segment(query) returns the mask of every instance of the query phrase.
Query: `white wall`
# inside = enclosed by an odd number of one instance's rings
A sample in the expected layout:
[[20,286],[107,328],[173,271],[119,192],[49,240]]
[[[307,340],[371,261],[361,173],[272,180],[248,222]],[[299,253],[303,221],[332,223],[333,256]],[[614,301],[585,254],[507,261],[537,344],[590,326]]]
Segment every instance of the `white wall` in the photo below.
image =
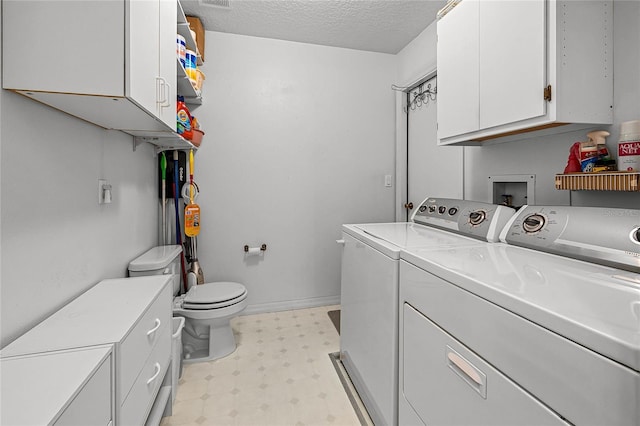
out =
[[[202,227],[198,242],[198,256],[207,281],[232,280],[244,283],[249,291],[249,312],[339,302],[341,249],[334,241],[340,237],[342,223],[393,221],[394,188],[384,188],[384,174],[394,174],[394,94],[389,88],[395,77],[395,57],[391,55],[212,32],[206,32],[205,104],[192,112],[203,124],[206,134],[195,160],[195,179],[202,191],[197,201],[202,210]],[[242,249],[245,244],[256,246],[264,243],[269,247],[262,258],[245,258]]]
[[[104,130],[3,89],[0,93],[1,147],[1,305],[1,346],[6,345],[91,286],[104,278],[125,277],[128,261],[156,244],[157,200],[155,159],[150,145],[141,145],[135,153],[132,149],[132,138],[120,132]],[[113,204],[97,205],[98,178],[107,178],[113,187]]]
[[[589,191],[559,191],[554,188],[554,174],[563,172],[571,145],[575,142],[586,140],[585,132],[573,132],[482,147],[465,147],[465,198],[480,201],[489,201],[487,176],[507,174],[536,174],[536,204],[551,204],[638,208],[640,204],[640,193],[624,193]],[[624,121],[640,119],[640,6],[640,2],[636,1],[614,0],[614,125],[601,127],[611,133],[607,144],[610,151],[616,152],[620,123]]]

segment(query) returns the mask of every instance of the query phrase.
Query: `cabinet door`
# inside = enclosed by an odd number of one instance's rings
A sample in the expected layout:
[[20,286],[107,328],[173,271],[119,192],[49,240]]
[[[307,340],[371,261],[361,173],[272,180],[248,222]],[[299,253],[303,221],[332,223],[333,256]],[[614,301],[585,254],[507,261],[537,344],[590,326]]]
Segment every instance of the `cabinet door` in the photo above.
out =
[[159,9],[160,14],[159,29],[159,75],[162,79],[161,88],[161,102],[158,103],[158,117],[167,125],[174,130],[176,129],[176,89],[177,84],[176,57],[176,33],[177,11],[177,2],[174,0],[160,0]]
[[2,88],[31,91],[120,97],[124,95],[123,75],[124,65],[123,47],[124,43],[124,3],[107,0],[83,1],[40,1],[2,0],[2,57]]
[[545,0],[529,0],[527,1],[486,1],[480,3],[479,14],[479,38],[480,42],[479,63],[480,82],[479,89],[480,109],[480,129],[486,129],[491,127],[545,115],[546,111],[546,101],[542,98],[546,79],[545,32]]
[[478,31],[479,25],[479,2],[475,0],[465,0],[460,3],[437,23],[438,109],[437,107],[438,135],[439,139],[478,130],[479,124],[479,95],[478,91],[479,79],[478,67],[479,63]]
[[125,82],[127,95],[135,102],[152,115],[157,116],[157,103],[160,86],[158,79],[159,75],[159,0],[128,0],[126,9],[128,13],[125,42],[127,51],[126,59],[128,64]]

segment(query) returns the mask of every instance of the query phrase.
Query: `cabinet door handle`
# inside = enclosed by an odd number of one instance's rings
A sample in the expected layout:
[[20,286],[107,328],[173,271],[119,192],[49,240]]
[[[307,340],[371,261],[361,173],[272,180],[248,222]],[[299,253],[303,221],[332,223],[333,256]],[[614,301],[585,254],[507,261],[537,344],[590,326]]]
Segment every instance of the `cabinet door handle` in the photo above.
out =
[[343,239],[338,239],[340,240],[336,240],[336,243],[340,245],[343,245],[343,247],[346,243],[347,242]]
[[163,107],[169,107],[170,105],[170,101],[171,85],[163,79],[165,86],[165,93],[164,100],[162,104]]
[[161,367],[159,363],[157,361],[154,366],[155,370],[155,372],[153,376],[149,379],[147,381],[147,385],[148,385],[154,381],[159,375],[161,370]]
[[147,332],[147,336],[149,336],[155,332],[160,328],[161,324],[161,323],[160,319],[156,318],[155,321],[155,326]]
[[164,78],[160,77],[156,77],[157,84],[156,103],[160,105],[161,106],[165,106],[165,102],[167,102],[166,98],[167,94],[166,85],[168,84]]
[[164,82],[165,83],[164,79],[160,77],[156,77],[156,103],[161,105],[164,101],[163,97],[165,93],[163,86]]

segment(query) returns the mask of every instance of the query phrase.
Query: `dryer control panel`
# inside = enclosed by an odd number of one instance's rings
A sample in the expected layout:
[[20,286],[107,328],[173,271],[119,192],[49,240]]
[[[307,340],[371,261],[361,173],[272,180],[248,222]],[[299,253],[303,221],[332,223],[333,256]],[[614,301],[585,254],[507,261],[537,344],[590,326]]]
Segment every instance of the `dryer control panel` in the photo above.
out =
[[448,230],[472,237],[491,242],[497,242],[501,231],[508,221],[515,213],[515,209],[505,206],[457,199],[435,198],[430,197],[424,200],[414,212],[411,219],[415,223]]
[[507,243],[610,266],[640,273],[640,210],[628,209],[557,206],[524,206],[502,233],[501,239]]

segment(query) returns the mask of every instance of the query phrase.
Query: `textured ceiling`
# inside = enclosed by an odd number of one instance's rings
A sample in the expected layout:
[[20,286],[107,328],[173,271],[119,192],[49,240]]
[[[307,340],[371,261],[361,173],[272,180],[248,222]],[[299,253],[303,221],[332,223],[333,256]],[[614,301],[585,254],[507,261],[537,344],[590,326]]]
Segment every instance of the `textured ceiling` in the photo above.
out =
[[199,17],[206,30],[323,45],[394,54],[398,52],[424,30],[435,18],[437,11],[446,4],[446,0],[229,0],[229,8],[214,7],[205,4],[205,0],[181,0],[185,13]]

